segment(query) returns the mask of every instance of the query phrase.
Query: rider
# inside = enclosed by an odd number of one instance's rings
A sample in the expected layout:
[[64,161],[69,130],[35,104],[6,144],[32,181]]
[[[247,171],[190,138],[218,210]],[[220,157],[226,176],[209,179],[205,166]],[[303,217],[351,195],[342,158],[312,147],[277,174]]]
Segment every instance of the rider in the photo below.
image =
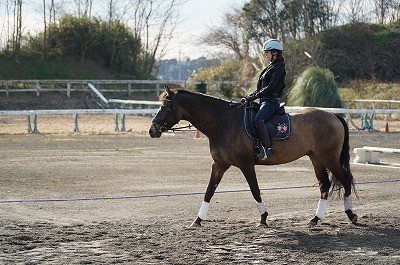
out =
[[254,119],[254,121],[259,137],[263,144],[260,153],[256,156],[263,160],[272,155],[273,151],[267,129],[265,123],[274,113],[280,106],[280,98],[282,95],[285,85],[284,81],[286,73],[284,60],[284,56],[282,55],[283,47],[282,43],[276,39],[269,39],[264,43],[262,51],[268,59],[270,63],[261,73],[257,85],[257,89],[247,97],[242,99],[242,103],[247,103],[260,97],[260,108]]

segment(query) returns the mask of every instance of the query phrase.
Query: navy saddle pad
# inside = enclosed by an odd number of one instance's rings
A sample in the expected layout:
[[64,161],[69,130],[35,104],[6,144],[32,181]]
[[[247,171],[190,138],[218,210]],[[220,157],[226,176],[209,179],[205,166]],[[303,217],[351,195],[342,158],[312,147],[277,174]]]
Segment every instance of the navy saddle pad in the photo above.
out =
[[[290,135],[291,131],[290,120],[290,114],[286,113],[282,105],[275,113],[272,118],[265,122],[267,130],[268,130],[269,136],[272,140],[280,140],[287,139]],[[254,118],[256,114],[260,107],[260,103],[252,102],[245,108],[244,117],[244,121],[245,129],[247,133],[250,138],[255,140],[259,140],[258,134],[254,124]]]

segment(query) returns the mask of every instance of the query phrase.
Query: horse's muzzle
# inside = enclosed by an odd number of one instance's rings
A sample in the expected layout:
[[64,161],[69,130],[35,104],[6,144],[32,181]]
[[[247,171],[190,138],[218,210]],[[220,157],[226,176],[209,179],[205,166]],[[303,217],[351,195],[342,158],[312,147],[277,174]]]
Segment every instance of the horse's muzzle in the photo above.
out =
[[149,134],[151,137],[152,138],[160,138],[162,134],[161,130],[157,128],[155,124],[153,123],[152,123],[149,130]]

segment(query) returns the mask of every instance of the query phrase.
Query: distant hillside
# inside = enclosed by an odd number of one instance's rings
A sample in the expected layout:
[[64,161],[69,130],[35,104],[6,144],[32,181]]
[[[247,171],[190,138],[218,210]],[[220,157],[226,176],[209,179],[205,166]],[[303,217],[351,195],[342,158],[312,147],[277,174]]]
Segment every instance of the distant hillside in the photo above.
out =
[[[361,79],[374,80],[378,82],[400,82],[400,20],[396,23],[391,25],[384,25],[361,23],[348,24],[341,26],[333,27],[319,33],[312,37],[296,41],[287,41],[285,48],[285,56],[287,60],[288,74],[292,77],[296,77],[306,68],[311,65],[317,65],[320,67],[326,68],[333,72],[338,82],[349,82],[353,80]],[[307,58],[305,52],[310,54],[313,58]]]
[[[0,79],[6,80],[19,79],[116,79],[117,77],[108,73],[107,69],[103,68],[97,63],[90,61],[81,62],[79,58],[70,57],[64,58],[53,58],[45,60],[39,55],[23,53],[16,59],[12,59],[4,53],[0,55]],[[124,77],[124,79],[129,79],[128,77]]]

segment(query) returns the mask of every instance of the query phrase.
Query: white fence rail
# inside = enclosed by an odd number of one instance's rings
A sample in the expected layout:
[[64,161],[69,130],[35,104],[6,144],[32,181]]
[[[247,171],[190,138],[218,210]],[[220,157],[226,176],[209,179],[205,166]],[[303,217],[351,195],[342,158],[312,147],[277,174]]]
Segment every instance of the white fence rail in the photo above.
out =
[[[71,114],[74,118],[74,132],[79,132],[78,121],[78,115],[83,114],[114,114],[115,131],[125,131],[125,115],[155,115],[159,109],[71,109],[69,110],[18,110],[20,111],[9,110],[5,111],[0,109],[0,115],[18,115],[27,116],[28,132],[37,133],[39,132],[37,124],[37,115],[62,115]],[[395,113],[400,115],[400,109],[383,109],[379,110],[377,109],[373,110],[367,109],[354,109],[332,108],[318,108],[336,114],[346,114],[347,121],[352,122],[349,114],[372,114],[376,113],[391,114]],[[125,102],[127,101],[120,102],[117,100],[112,100],[118,103],[140,104],[155,105],[160,105],[160,102],[156,101],[133,101]],[[305,107],[285,107],[286,111],[290,113],[296,113]],[[33,115],[33,125],[31,122],[31,118]]]
[[[39,133],[37,121],[37,115],[61,115],[72,114],[74,119],[74,132],[79,132],[78,119],[78,114],[112,114],[114,118],[115,126],[115,131],[126,131],[125,123],[126,115],[154,115],[157,113],[158,109],[99,109],[72,109],[68,110],[32,110],[10,111],[0,111],[0,115],[14,115],[27,116],[28,132],[33,133]],[[33,121],[31,123],[31,117],[33,117]]]
[[[119,104],[123,106],[130,105],[136,105],[159,106],[161,103],[157,101],[133,100],[108,99],[103,96],[100,88],[96,88],[94,84],[120,84],[128,85],[128,91],[132,88],[132,84],[155,84],[157,88],[152,90],[158,92],[164,90],[159,88],[162,82],[170,84],[174,81],[146,80],[69,80],[0,80],[0,86],[6,86],[7,96],[9,92],[8,84],[27,84],[32,83],[36,84],[37,95],[39,95],[40,85],[42,83],[54,84],[59,83],[67,83],[67,96],[72,90],[72,84],[83,85],[90,88],[105,104],[109,105],[110,103]],[[63,110],[44,110],[0,111],[0,115],[26,115],[28,124],[28,132],[38,133],[37,122],[37,115],[55,115],[70,114],[74,115],[74,132],[79,131],[78,124],[78,114],[113,114],[115,122],[115,130],[120,131],[118,123],[120,116],[122,125],[121,130],[125,132],[125,115],[153,115],[158,111],[155,109],[126,109],[85,109]],[[389,108],[379,109],[368,109],[328,108],[318,108],[336,114],[345,114],[347,122],[350,122],[355,128],[359,129],[353,122],[351,118],[351,114],[362,114],[362,129],[375,130],[373,126],[373,120],[376,114],[400,114],[400,109],[393,109]],[[363,102],[375,102],[396,104],[400,103],[400,101],[368,100],[359,100]],[[290,113],[294,113],[299,111],[305,107],[285,107],[286,111]],[[176,84],[184,83],[184,88],[190,83],[182,81],[175,81]],[[17,91],[31,91],[28,89],[17,89]],[[32,130],[31,117],[33,116],[33,128]],[[225,81],[223,82],[233,84],[233,81]],[[209,84],[219,84],[219,82],[206,83]],[[201,82],[194,82],[191,84],[196,84]],[[5,90],[0,89],[0,93]],[[58,87],[57,91],[61,90]],[[354,102],[358,101],[352,100]]]

